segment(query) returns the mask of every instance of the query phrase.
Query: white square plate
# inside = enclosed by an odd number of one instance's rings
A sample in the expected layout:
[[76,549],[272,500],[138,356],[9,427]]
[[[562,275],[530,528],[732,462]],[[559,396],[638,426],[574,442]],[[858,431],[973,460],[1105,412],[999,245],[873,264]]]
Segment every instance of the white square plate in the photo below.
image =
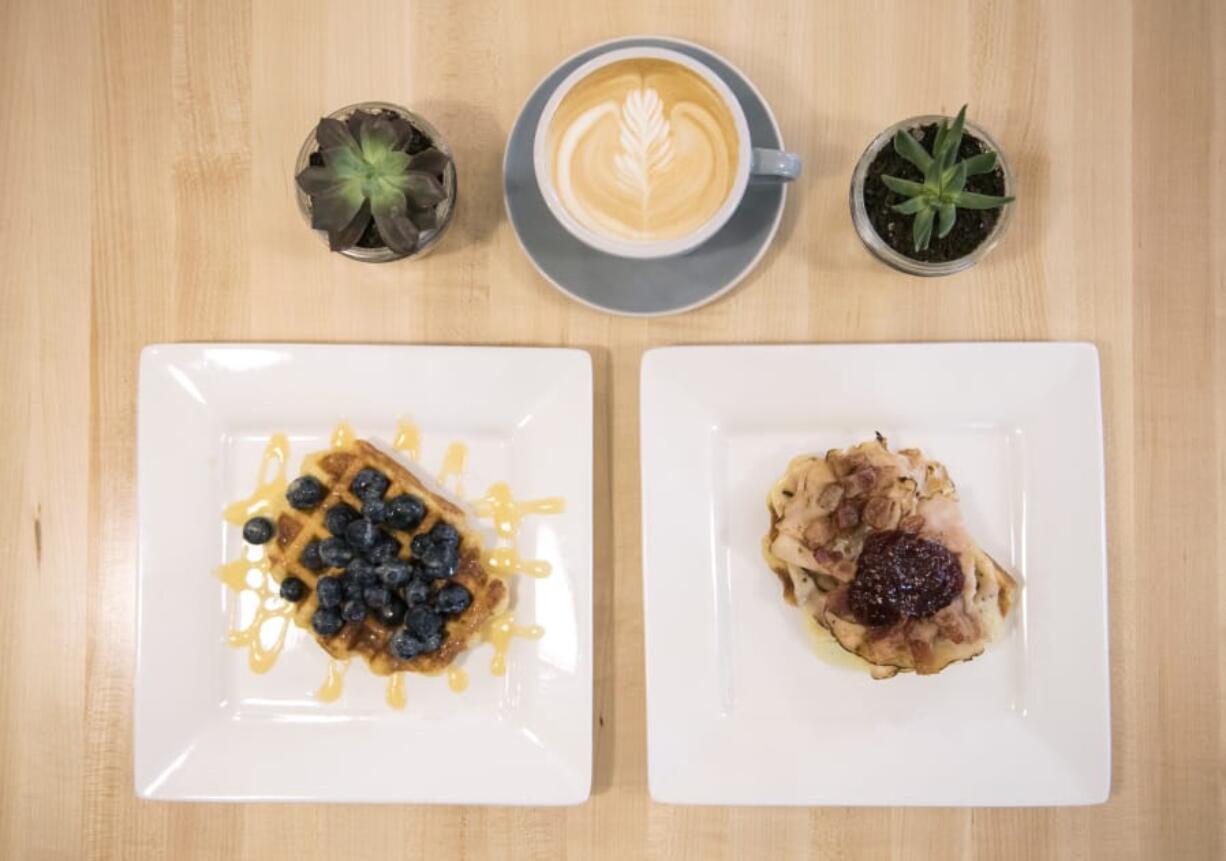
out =
[[[1097,351],[1089,344],[983,344],[667,348],[647,353],[642,368],[642,475],[650,794],[671,803],[810,805],[1049,805],[1103,802],[1111,784],[1102,428]],[[916,447],[946,464],[958,487],[968,528],[985,550],[1013,572],[1022,589],[1004,637],[973,662],[952,665],[937,676],[872,680],[865,671],[820,660],[803,614],[783,601],[779,584],[762,559],[760,542],[769,525],[765,497],[792,457],[860,442],[880,430],[895,448]]]
[[[582,803],[590,791],[592,686],[591,571],[592,388],[589,356],[576,350],[374,346],[187,344],[151,346],[142,352],[138,418],[139,568],[134,737],[136,792],[143,797],[161,799],[469,803],[544,805]],[[492,482],[507,481],[518,499],[563,497],[564,513],[524,517],[518,541],[521,556],[547,560],[553,571],[546,579],[515,577],[511,585],[516,623],[544,627],[540,641],[514,640],[504,676],[490,674],[491,646],[482,644],[459,658],[472,683],[464,693],[452,693],[445,677],[406,676],[406,708],[396,711],[385,702],[386,680],[374,677],[360,659],[351,663],[340,699],[326,704],[313,695],[325,677],[328,657],[305,631],[291,625],[284,652],[267,674],[251,673],[245,651],[226,645],[230,615],[242,598],[214,576],[219,565],[243,553],[240,531],[221,520],[222,507],[253,492],[262,453],[272,433],[285,432],[290,439],[289,475],[295,475],[304,453],[324,449],[338,420],[348,421],[360,436],[389,443],[402,416],[413,420],[421,431],[420,470],[433,475],[452,440],[466,443],[465,499],[479,496]]]

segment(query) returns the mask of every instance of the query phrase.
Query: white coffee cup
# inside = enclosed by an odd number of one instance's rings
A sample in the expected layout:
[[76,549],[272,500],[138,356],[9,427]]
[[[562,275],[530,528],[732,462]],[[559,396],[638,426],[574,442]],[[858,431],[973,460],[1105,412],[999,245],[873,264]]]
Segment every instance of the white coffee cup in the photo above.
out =
[[[608,51],[582,64],[567,76],[552,93],[541,114],[534,137],[534,165],[538,187],[552,214],[573,236],[596,250],[621,257],[648,259],[680,255],[701,245],[718,232],[736,211],[751,181],[791,181],[800,174],[801,160],[792,153],[752,147],[746,117],[739,101],[724,81],[707,65],[683,53],[663,48],[630,47]],[[553,121],[566,96],[577,86],[602,68],[628,60],[663,60],[677,64],[698,76],[716,93],[732,122],[737,140],[736,163],[729,188],[721,205],[697,227],[679,236],[637,239],[611,235],[582,222],[571,213],[555,185],[550,140]]]

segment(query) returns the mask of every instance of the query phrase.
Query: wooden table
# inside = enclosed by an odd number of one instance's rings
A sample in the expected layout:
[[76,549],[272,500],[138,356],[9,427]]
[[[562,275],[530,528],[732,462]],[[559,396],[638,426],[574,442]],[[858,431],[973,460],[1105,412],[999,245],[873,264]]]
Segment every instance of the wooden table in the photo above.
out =
[[[394,857],[801,857],[1223,857],[1226,550],[1226,8],[1222,2],[711,3],[694,0],[663,13],[653,2],[344,3],[201,0],[87,3],[12,0],[0,6],[0,372],[3,382],[0,543],[6,561],[0,600],[0,857]],[[831,342],[947,339],[1087,339],[1102,350],[1108,466],[1114,762],[1112,799],[1102,807],[1045,810],[703,809],[656,805],[647,797],[637,430],[639,357],[651,345],[692,342]],[[596,712],[593,798],[574,810],[202,805],[141,803],[133,796],[131,733],[135,545],[134,414],[138,348],[151,341],[250,339],[414,343],[568,344],[592,352],[596,395]],[[616,319],[574,304],[552,289],[521,254],[502,209],[499,167],[505,136],[532,85],[565,56],[595,41],[639,31],[683,36],[714,48],[747,71],[774,107],[788,144],[805,158],[806,174],[791,194],[780,235],[754,274],[732,295],[700,311],[663,320]],[[955,277],[924,282],[887,271],[860,248],[846,210],[848,178],[862,147],[885,124],[915,113],[956,110],[963,101],[1010,154],[1022,195],[1008,237],[981,266]],[[328,254],[299,218],[292,192],[292,163],[304,136],[321,113],[369,97],[404,103],[430,117],[455,145],[464,191],[456,225],[438,253],[420,262],[371,267]]]

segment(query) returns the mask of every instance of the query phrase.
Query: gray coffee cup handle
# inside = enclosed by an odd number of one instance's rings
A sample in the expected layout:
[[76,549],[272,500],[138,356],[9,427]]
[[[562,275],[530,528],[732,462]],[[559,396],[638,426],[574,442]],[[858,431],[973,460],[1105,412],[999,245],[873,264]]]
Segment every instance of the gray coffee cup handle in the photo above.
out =
[[797,155],[785,151],[761,148],[753,148],[750,170],[751,181],[764,182],[789,182],[798,178],[802,170],[802,161]]

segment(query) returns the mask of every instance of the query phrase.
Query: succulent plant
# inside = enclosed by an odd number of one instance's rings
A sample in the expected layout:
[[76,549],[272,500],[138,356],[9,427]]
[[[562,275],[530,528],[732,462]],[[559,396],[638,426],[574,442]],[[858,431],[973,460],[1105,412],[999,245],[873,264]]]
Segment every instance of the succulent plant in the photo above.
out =
[[937,132],[932,154],[928,153],[908,130],[900,130],[894,135],[893,146],[896,153],[916,167],[924,177],[922,183],[882,174],[881,179],[888,188],[909,199],[892,207],[898,213],[914,215],[912,234],[915,251],[920,252],[929,247],[934,225],[939,239],[947,236],[956,223],[956,209],[991,209],[1000,207],[1014,200],[1013,196],[994,196],[965,191],[967,177],[992,172],[996,167],[996,152],[986,151],[955,163],[963,135],[966,108],[964,104],[952,125],[945,119]]
[[408,120],[389,111],[374,113],[358,110],[344,121],[323,117],[314,131],[319,153],[296,177],[299,188],[310,197],[312,228],[326,231],[332,251],[341,251],[356,245],[373,223],[379,237],[389,249],[407,255],[417,250],[421,233],[439,227],[439,205],[448,197],[442,181],[451,158],[430,145]]

